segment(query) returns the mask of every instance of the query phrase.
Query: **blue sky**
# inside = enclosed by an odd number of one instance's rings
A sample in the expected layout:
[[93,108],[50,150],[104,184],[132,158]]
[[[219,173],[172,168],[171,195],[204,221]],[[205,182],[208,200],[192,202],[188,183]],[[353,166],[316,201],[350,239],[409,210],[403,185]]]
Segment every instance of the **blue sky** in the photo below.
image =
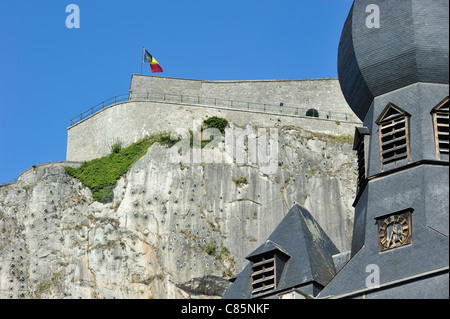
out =
[[[34,165],[65,160],[67,143],[67,129],[70,119],[109,97],[128,93],[132,73],[140,73],[142,46],[146,48],[162,66],[164,71],[156,76],[212,80],[241,80],[331,78],[337,78],[337,49],[342,28],[353,1],[349,0],[145,0],[2,0],[0,16],[0,184],[11,182],[22,172]],[[80,28],[66,28],[66,6],[74,3],[80,8]],[[150,67],[146,63],[143,74],[151,74]]]

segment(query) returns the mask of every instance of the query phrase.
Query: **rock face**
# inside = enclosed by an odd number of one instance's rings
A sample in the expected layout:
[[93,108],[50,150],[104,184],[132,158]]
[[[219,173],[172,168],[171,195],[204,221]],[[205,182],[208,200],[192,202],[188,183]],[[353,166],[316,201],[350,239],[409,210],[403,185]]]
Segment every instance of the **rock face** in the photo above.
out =
[[[278,153],[276,171],[267,172],[255,163],[238,164],[233,156],[222,164],[190,163],[177,163],[172,161],[173,150],[154,144],[148,151],[115,186],[113,202],[104,204],[93,201],[90,190],[65,173],[64,166],[75,166],[81,163],[64,162],[44,164],[30,169],[18,177],[17,183],[0,186],[0,298],[218,298],[229,286],[228,279],[242,270],[246,264],[245,257],[266,239],[296,202],[306,207],[341,251],[350,250],[353,218],[353,203],[356,180],[356,162],[350,138],[338,138],[313,133],[297,128],[280,128],[278,136]],[[227,150],[223,142],[215,148],[224,154]]]

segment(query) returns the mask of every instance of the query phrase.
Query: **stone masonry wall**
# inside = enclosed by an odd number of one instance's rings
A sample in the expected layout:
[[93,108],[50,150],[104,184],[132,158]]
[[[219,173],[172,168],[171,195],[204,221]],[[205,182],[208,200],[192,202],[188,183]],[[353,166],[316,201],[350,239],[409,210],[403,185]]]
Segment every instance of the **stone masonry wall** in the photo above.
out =
[[[355,126],[361,122],[354,117],[339,89],[339,84],[336,79],[308,80],[246,81],[203,81],[136,75],[132,75],[131,90],[134,95],[133,100],[112,105],[68,128],[67,161],[86,161],[106,155],[110,152],[110,146],[119,139],[125,147],[153,133],[172,132],[178,129],[194,130],[194,121],[200,121],[211,116],[219,116],[239,126],[274,127],[294,126],[309,130],[332,135],[353,135]],[[266,113],[259,109],[238,110],[232,107],[199,105],[191,101],[156,102],[152,101],[138,101],[136,97],[142,93],[173,94],[193,97],[197,96],[267,104]],[[338,121],[334,119],[305,117],[303,113],[305,108],[313,108],[323,113],[334,112],[349,114],[349,121]],[[294,110],[297,115],[287,114],[279,114],[281,100],[288,107],[297,106],[301,111]]]
[[353,112],[349,107],[341,91],[338,79],[316,79],[294,80],[264,80],[242,81],[210,81],[168,78],[133,74],[131,82],[131,89],[133,93],[149,92],[154,93],[165,93],[192,96],[197,96],[244,102],[263,103],[271,105],[278,105],[282,103],[287,107],[295,107],[303,109],[308,109],[312,108],[325,113],[330,112],[347,113],[350,119],[358,121]]
[[179,103],[159,102],[124,102],[104,109],[93,116],[72,126],[68,130],[67,161],[85,161],[104,156],[110,153],[110,146],[118,139],[122,141],[125,147],[149,135],[166,131],[170,132],[179,129],[194,130],[194,121],[201,121],[207,117],[216,116],[224,118],[238,126],[244,127],[248,125],[264,128],[293,126],[321,133],[341,136],[346,135],[353,135],[356,123],[337,122],[333,120],[328,120],[287,116],[232,110],[231,109],[183,105]]

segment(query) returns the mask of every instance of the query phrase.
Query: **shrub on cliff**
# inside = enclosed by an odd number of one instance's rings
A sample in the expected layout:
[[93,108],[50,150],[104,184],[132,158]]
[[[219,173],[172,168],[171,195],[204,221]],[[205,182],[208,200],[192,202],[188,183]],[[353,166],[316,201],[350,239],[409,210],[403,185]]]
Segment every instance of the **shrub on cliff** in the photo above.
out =
[[161,133],[149,137],[135,143],[125,148],[111,148],[112,152],[106,156],[83,163],[79,168],[65,167],[66,173],[75,178],[79,179],[83,185],[89,187],[95,200],[104,203],[113,200],[113,189],[118,179],[129,170],[136,161],[145,155],[150,146],[157,142],[167,147],[171,146],[177,141],[171,141],[169,133]]
[[209,128],[214,128],[219,129],[222,134],[226,133],[225,132],[225,128],[228,126],[228,122],[226,119],[214,116],[206,119],[203,122],[204,125]]

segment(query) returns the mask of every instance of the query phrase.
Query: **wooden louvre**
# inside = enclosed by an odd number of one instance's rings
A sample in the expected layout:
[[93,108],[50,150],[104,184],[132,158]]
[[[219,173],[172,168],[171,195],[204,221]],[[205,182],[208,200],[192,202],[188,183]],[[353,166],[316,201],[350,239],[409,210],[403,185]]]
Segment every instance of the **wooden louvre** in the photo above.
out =
[[384,169],[384,165],[401,160],[406,159],[410,160],[409,140],[408,121],[408,114],[393,104],[389,103],[376,122],[379,126],[380,159],[382,169]]
[[365,182],[367,178],[366,159],[366,136],[371,134],[367,127],[357,127],[355,130],[355,134],[353,148],[356,152],[357,157],[358,169],[357,188],[357,192],[361,191]]
[[438,159],[440,159],[442,154],[449,154],[449,97],[447,97],[432,110],[433,119],[435,136],[436,151]]
[[366,163],[365,152],[365,146],[364,139],[362,139],[359,144],[357,148],[358,171],[357,187],[360,188],[364,182],[366,178],[366,166],[365,161]]
[[252,269],[251,282],[252,294],[258,294],[266,291],[276,289],[276,270],[276,259],[274,255],[265,255],[257,257],[252,263]]

